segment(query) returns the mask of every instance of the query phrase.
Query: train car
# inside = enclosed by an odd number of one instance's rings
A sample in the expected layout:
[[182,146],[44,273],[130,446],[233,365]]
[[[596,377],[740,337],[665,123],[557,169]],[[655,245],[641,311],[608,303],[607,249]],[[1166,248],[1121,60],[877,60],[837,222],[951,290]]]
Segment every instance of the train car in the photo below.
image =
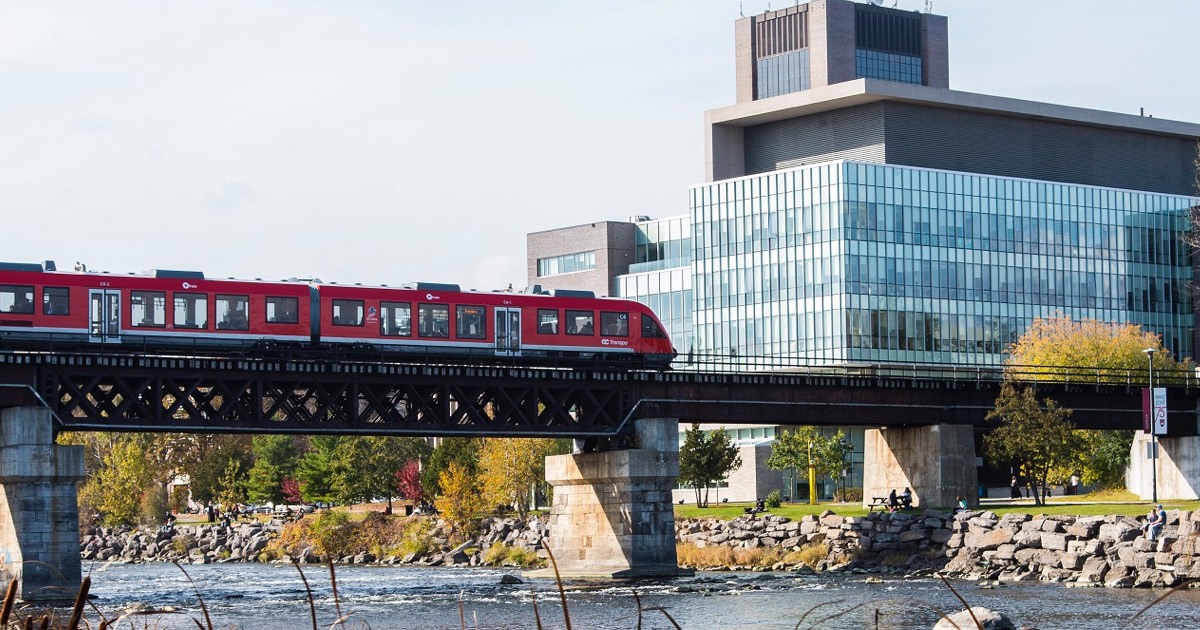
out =
[[314,342],[312,319],[315,291],[307,283],[208,279],[200,272],[159,270],[138,274],[119,274],[57,271],[52,264],[0,263],[0,346],[22,348],[55,348],[106,347],[113,348],[224,351],[287,344],[308,346]]
[[457,359],[532,364],[577,364],[667,367],[676,354],[659,321],[647,307],[635,301],[596,297],[589,292],[567,291],[528,293],[462,291],[457,285],[417,283],[400,287],[370,287],[303,281],[208,279],[201,272],[160,270],[126,275],[80,271],[59,273],[52,264],[0,263],[0,347],[67,349],[106,347],[110,350],[199,352],[217,354],[305,350],[309,356],[390,355],[412,359]]
[[321,343],[373,349],[388,352],[446,356],[468,356],[477,360],[500,359],[561,364],[579,361],[606,363],[636,363],[650,367],[666,367],[676,355],[660,323],[647,306],[634,301],[595,297],[591,292],[567,291],[528,293],[463,291],[454,284],[414,283],[397,288],[318,284],[320,303],[319,327]]

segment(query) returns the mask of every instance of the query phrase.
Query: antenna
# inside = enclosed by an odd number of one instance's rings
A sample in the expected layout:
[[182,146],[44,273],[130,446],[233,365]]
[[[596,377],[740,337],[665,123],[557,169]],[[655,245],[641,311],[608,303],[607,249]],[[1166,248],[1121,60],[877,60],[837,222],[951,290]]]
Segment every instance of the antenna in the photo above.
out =
[[928,13],[932,13],[933,9],[933,0],[925,0],[925,12]]
[[882,6],[884,0],[871,0],[871,3],[875,6]]
[[743,3],[739,1],[739,16],[743,18],[745,17],[743,7]]

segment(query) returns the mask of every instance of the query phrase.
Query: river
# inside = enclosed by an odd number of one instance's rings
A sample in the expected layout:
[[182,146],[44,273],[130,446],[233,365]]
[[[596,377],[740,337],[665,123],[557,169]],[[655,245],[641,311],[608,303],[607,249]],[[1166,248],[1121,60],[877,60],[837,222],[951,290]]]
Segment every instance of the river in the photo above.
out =
[[[644,608],[662,608],[685,630],[721,628],[792,629],[808,613],[800,628],[873,629],[878,611],[878,628],[930,628],[939,618],[935,608],[954,613],[963,607],[937,578],[888,579],[881,583],[867,583],[863,575],[830,575],[799,577],[789,574],[699,573],[697,577],[621,586],[569,586],[566,600],[572,626],[579,629],[625,629],[638,627],[636,592]],[[461,628],[460,600],[467,628],[536,629],[535,599],[544,628],[566,628],[554,581],[540,579],[512,585],[500,584],[504,570],[352,566],[336,567],[336,599],[326,566],[311,565],[303,567],[315,601],[318,628],[328,628],[338,619],[337,604],[348,628],[393,629]],[[112,621],[133,601],[155,608],[173,607],[178,613],[149,617],[130,617],[119,628],[195,629],[204,619],[198,599],[202,598],[215,629],[278,630],[313,627],[305,588],[297,569],[285,565],[231,564],[186,566],[187,576],[171,564],[91,566],[93,603]],[[1067,588],[1056,584],[1032,583],[985,588],[969,582],[952,583],[969,602],[1005,612],[1017,623],[1043,629],[1158,628],[1200,627],[1200,591],[1178,592],[1131,623],[1130,618],[1163,591]],[[640,625],[647,630],[674,628],[661,611],[647,610]],[[98,624],[96,612],[89,611],[87,618]]]

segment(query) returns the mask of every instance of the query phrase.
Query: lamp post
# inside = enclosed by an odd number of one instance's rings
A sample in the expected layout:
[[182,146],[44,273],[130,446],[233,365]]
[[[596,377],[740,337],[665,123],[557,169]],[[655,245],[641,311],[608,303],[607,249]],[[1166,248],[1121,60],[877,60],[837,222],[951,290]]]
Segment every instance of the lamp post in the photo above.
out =
[[1150,442],[1152,473],[1152,502],[1157,504],[1157,447],[1154,422],[1155,423],[1153,368],[1153,363],[1152,359],[1157,350],[1156,348],[1147,348],[1143,350],[1148,359],[1149,373],[1149,409],[1151,422],[1150,423]]
[[809,485],[810,505],[817,505],[816,494],[816,480],[815,463],[812,458],[812,451],[813,443],[811,440],[808,445],[808,458],[809,468],[808,477]]

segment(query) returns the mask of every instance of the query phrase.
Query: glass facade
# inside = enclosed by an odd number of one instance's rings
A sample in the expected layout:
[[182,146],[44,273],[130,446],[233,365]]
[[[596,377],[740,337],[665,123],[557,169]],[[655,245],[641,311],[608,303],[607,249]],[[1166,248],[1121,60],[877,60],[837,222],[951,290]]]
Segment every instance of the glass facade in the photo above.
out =
[[630,274],[616,277],[612,295],[636,300],[649,306],[661,320],[675,348],[683,354],[695,346],[692,337],[692,314],[691,265],[692,259],[691,222],[688,216],[679,216],[666,219],[638,222],[635,235],[635,263],[630,266]]
[[900,362],[998,365],[1005,349],[1035,318],[1061,312],[1075,317],[1137,324],[1163,336],[1165,346],[1177,354],[1191,354],[1190,260],[1179,239],[1187,228],[1187,208],[1198,202],[1195,198],[886,165],[839,161],[706,184],[691,189],[693,321],[696,353],[764,357],[813,362]]
[[755,99],[762,99],[809,89],[811,85],[809,62],[809,50],[804,48],[784,53],[757,59],[756,92]]
[[855,49],[856,76],[860,78],[869,78],[908,83],[919,85],[923,84],[922,63],[920,56],[916,56],[862,49]]

